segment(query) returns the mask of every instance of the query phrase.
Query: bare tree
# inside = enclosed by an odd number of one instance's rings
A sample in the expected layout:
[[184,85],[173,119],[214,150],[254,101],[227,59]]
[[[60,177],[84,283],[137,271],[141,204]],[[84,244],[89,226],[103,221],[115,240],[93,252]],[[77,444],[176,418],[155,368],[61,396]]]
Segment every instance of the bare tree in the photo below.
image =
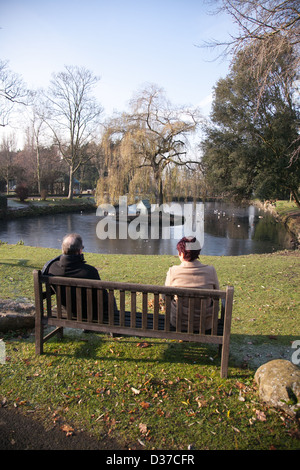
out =
[[31,93],[27,90],[25,85],[21,76],[11,71],[8,66],[8,62],[0,59],[0,127],[6,127],[9,123],[9,117],[15,104],[27,104]]
[[[296,101],[299,100],[299,76],[300,56],[299,52],[300,42],[300,5],[299,0],[212,0],[212,4],[219,5],[214,13],[227,12],[237,26],[236,34],[230,34],[229,39],[224,41],[215,40],[210,43],[206,43],[206,46],[213,47],[221,46],[223,51],[221,54],[232,55],[234,59],[239,54],[244,56],[244,62],[249,72],[259,85],[256,101],[256,112],[258,112],[261,100],[270,83],[270,78],[273,74],[274,84],[280,80],[288,85],[286,92],[287,97],[293,96],[294,103],[287,103],[291,106],[298,107]],[[281,70],[280,75],[272,73],[274,69],[278,69],[277,65],[283,53],[289,58],[289,67]],[[299,138],[296,149],[291,158],[291,163],[300,156]],[[252,51],[251,56],[244,51]]]
[[27,146],[31,148],[31,152],[35,155],[35,171],[37,186],[37,190],[40,195],[41,189],[41,170],[42,166],[41,157],[42,141],[45,134],[46,126],[46,111],[45,104],[43,98],[42,90],[38,90],[33,93],[33,97],[31,105],[27,110],[26,120],[30,123],[26,130],[27,142]]
[[[254,41],[259,41],[262,47],[266,48],[266,52],[276,57],[283,41],[293,46],[298,46],[300,42],[300,9],[298,0],[212,0],[211,4],[220,5],[216,9],[215,13],[225,12],[229,14],[238,28],[236,34],[230,34],[230,39],[223,41],[216,40],[212,43],[208,43],[209,46],[225,46],[228,53],[235,53],[247,46],[252,45]],[[281,40],[274,44],[275,38],[281,38]]]
[[92,140],[99,124],[99,119],[103,110],[91,93],[99,80],[99,78],[93,75],[89,70],[75,66],[66,66],[64,71],[53,75],[50,87],[47,94],[48,106],[48,114],[46,121],[54,135],[55,141],[58,146],[62,156],[68,165],[69,169],[69,189],[68,198],[72,200],[73,194],[73,180],[74,174],[80,166],[86,163],[93,155],[86,153],[87,144]]
[[289,53],[294,58],[289,70],[291,76],[295,76],[295,71],[299,70],[300,57],[299,55],[300,33],[300,13],[299,0],[212,0],[212,4],[219,5],[214,12],[217,14],[225,11],[232,18],[233,22],[237,27],[235,34],[230,34],[227,40],[221,41],[216,39],[212,42],[206,42],[205,45],[209,47],[216,47],[223,46],[223,50],[222,54],[236,56],[238,52],[242,51],[251,46],[254,53],[250,61],[248,55],[246,59],[249,70],[259,81],[261,86],[261,92],[259,97],[263,94],[266,84],[267,78],[274,65],[283,52]]
[[3,136],[0,145],[0,175],[6,180],[6,184],[7,196],[9,193],[9,184],[11,179],[16,176],[16,168],[14,160],[14,157],[16,153],[16,140],[14,134],[9,134],[11,135]]

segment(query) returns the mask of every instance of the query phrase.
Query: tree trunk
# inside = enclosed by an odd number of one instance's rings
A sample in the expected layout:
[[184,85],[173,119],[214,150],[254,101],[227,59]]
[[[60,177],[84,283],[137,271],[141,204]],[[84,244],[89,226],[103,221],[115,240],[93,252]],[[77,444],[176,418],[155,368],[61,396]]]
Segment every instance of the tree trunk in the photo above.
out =
[[154,173],[155,189],[155,202],[159,205],[161,205],[163,202],[163,186],[162,182],[161,173],[159,169],[154,169]]
[[70,165],[69,170],[69,188],[68,199],[71,200],[73,199],[73,167],[74,166]]
[[298,193],[296,190],[291,190],[291,192],[297,206],[300,208],[300,201]]
[[40,154],[38,144],[37,145],[36,153],[37,167],[37,184],[38,192],[40,195],[41,190],[40,173]]

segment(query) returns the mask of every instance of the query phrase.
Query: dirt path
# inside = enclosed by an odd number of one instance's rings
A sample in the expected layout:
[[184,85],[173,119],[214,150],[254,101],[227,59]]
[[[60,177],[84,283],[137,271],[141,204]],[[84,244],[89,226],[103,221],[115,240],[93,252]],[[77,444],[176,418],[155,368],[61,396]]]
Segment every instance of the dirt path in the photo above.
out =
[[40,422],[33,418],[22,414],[16,409],[12,409],[4,407],[0,407],[0,450],[109,450],[121,450],[126,449],[111,439],[98,440],[84,432],[76,431],[70,435],[61,430],[59,426],[54,426],[51,430],[46,430]]

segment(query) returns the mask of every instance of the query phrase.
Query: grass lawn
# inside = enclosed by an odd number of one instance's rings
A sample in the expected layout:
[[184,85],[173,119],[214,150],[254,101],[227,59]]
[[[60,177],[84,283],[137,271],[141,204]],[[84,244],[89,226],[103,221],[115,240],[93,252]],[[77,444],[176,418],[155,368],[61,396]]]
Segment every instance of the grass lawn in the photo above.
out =
[[[33,332],[19,332],[3,335],[6,347],[7,362],[0,366],[1,391],[0,400],[37,419],[42,419],[46,427],[68,425],[77,433],[83,429],[96,436],[116,439],[126,449],[144,449],[187,450],[191,445],[193,449],[300,449],[298,422],[278,410],[268,407],[260,401],[254,379],[255,370],[261,364],[277,356],[291,360],[291,343],[300,338],[300,298],[299,293],[300,255],[298,251],[234,257],[200,257],[203,263],[213,264],[217,270],[221,287],[232,284],[235,289],[230,358],[228,379],[221,379],[219,375],[220,361],[217,354],[217,347],[183,342],[130,337],[112,338],[106,335],[70,331],[61,342],[54,337],[45,346],[45,355],[35,357]],[[58,250],[1,244],[0,249],[0,298],[23,299],[33,300],[32,270],[41,268],[46,261],[58,254]],[[163,284],[168,267],[179,262],[176,256],[144,256],[85,254],[87,262],[97,267],[103,280]]]

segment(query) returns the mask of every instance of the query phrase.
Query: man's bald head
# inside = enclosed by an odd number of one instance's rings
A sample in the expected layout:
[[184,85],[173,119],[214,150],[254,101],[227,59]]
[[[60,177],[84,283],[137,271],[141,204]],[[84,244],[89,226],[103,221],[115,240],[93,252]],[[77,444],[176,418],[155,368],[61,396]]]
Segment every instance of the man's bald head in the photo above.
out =
[[62,253],[66,255],[79,254],[80,254],[83,249],[83,244],[82,239],[80,235],[75,233],[70,233],[72,234],[68,234],[63,238],[62,247]]

